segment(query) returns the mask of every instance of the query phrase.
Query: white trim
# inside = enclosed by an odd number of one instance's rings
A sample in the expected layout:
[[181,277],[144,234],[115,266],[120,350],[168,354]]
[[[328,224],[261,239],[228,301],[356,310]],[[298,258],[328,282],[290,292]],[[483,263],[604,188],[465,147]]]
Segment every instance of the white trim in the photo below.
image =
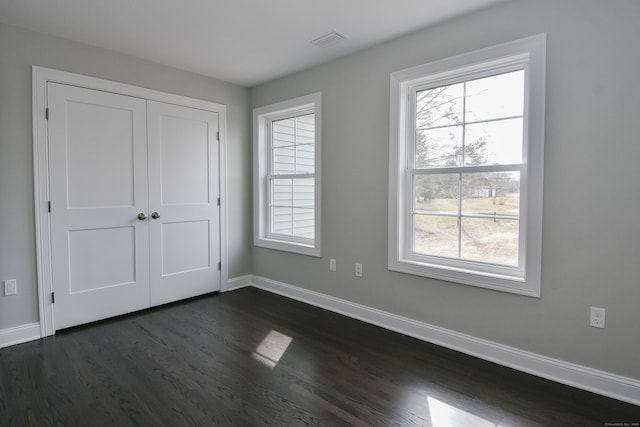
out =
[[219,180],[221,204],[220,209],[220,260],[221,264],[220,281],[220,290],[226,290],[228,281],[227,188],[226,169],[227,165],[226,130],[226,106],[222,104],[96,78],[37,66],[32,66],[32,102],[35,216],[38,295],[39,301],[40,337],[49,336],[55,333],[53,310],[50,296],[53,289],[51,273],[50,225],[47,205],[49,200],[49,180],[47,127],[45,112],[47,105],[47,83],[52,82],[76,86],[171,104],[194,108],[218,113],[219,121]]
[[220,208],[219,215],[220,227],[219,231],[220,245],[220,261],[221,265],[220,274],[220,292],[228,288],[228,207],[227,198],[228,194],[227,171],[227,127],[226,106],[219,104],[215,104],[223,107],[218,111],[219,115],[219,157],[218,161],[219,167],[219,186]]
[[36,340],[41,338],[40,332],[41,328],[40,323],[33,323],[0,330],[0,348],[2,348],[30,341]]
[[[546,34],[540,34],[394,72],[390,76],[390,102],[388,234],[388,270],[401,272],[534,297],[540,297],[543,182],[546,45]],[[462,81],[517,69],[525,69],[524,149],[521,176],[520,251],[518,267],[496,266],[483,263],[415,254],[411,248],[413,229],[411,222],[412,193],[409,180],[412,167],[406,160],[411,157],[414,126],[411,99],[416,90]],[[454,168],[471,172],[473,168]]]
[[394,314],[288,284],[253,275],[251,279],[252,286],[354,318],[393,331],[511,368],[567,385],[640,406],[640,380],[622,376],[556,359],[533,353],[425,323]]
[[[255,246],[318,257],[321,257],[322,223],[321,219],[322,209],[321,199],[322,191],[322,176],[321,157],[322,135],[322,118],[321,93],[319,92],[256,108],[253,111],[253,222],[253,242]],[[274,235],[269,234],[268,217],[268,181],[267,177],[268,135],[266,135],[266,123],[275,118],[310,109],[313,109],[315,116],[315,162],[314,177],[315,207],[314,211],[315,221],[315,233],[312,245],[296,239],[278,238]]]
[[228,280],[228,287],[221,292],[225,292],[232,291],[248,287],[252,285],[252,280],[253,276],[251,275],[242,276],[233,278]]

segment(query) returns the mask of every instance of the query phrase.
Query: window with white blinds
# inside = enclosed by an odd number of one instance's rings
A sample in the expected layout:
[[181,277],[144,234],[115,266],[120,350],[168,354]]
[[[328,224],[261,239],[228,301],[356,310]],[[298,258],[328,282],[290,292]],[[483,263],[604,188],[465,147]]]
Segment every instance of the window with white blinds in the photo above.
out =
[[270,141],[269,195],[270,223],[269,234],[273,236],[282,235],[298,239],[302,242],[312,243],[315,236],[314,214],[315,206],[314,174],[315,170],[315,113],[311,111],[305,111],[296,116],[279,119],[268,122]]
[[255,207],[254,218],[255,222],[254,243],[259,246],[319,256],[320,252],[319,239],[319,206],[320,194],[319,190],[320,130],[320,94],[314,94],[292,100],[255,109],[254,114],[254,131]]

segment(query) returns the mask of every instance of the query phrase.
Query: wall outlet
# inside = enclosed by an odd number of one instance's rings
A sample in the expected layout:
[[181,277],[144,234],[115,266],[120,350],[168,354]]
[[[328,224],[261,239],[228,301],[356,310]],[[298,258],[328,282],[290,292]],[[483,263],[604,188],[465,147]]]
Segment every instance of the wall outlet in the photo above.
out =
[[337,268],[336,263],[336,259],[331,258],[329,263],[329,267],[330,271],[331,271],[335,272]]
[[364,276],[363,275],[363,271],[362,264],[358,263],[356,263],[355,266],[355,276],[360,277]]
[[4,292],[5,296],[16,295],[17,293],[17,281],[16,279],[12,279],[10,280],[5,280],[4,283]]
[[591,307],[590,310],[590,326],[598,328],[605,328],[605,308]]

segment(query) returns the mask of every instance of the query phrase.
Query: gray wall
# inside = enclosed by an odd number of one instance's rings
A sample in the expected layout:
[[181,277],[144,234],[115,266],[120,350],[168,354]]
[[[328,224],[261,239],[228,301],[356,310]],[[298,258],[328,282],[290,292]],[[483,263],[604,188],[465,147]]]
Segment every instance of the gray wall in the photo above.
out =
[[[253,248],[253,270],[255,274],[550,357],[640,379],[640,307],[640,182],[638,120],[640,61],[636,46],[640,38],[640,2],[633,0],[515,0],[462,17],[318,67],[251,89],[251,105],[256,107],[318,91],[322,92],[323,122],[323,230],[323,257],[319,259],[259,248]],[[397,70],[546,31],[547,35],[547,84],[542,299],[519,296],[387,271],[387,223],[389,116],[389,73]],[[588,327],[589,305],[607,308],[606,330]],[[364,278],[353,277],[354,262],[363,262]],[[338,272],[329,273],[328,258],[337,258]]]
[[225,104],[227,109],[228,142],[229,278],[251,273],[250,228],[251,154],[249,92],[246,88],[108,51],[7,26],[0,24],[0,279],[18,279],[18,295],[7,297],[0,290],[0,330],[38,321],[35,246],[31,95],[31,65],[37,65],[106,79]]

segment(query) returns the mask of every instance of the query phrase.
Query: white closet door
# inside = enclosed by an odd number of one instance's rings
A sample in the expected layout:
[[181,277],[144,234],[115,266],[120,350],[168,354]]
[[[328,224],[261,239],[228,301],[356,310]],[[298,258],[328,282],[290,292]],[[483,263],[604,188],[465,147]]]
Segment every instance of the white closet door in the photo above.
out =
[[52,277],[55,296],[54,313],[56,330],[149,307],[149,221],[137,219],[139,213],[148,214],[147,170],[146,101],[141,99],[71,86],[49,83],[47,91],[50,116],[48,120],[50,172]]
[[149,192],[150,230],[151,306],[220,290],[220,272],[217,267],[220,260],[219,175],[219,144],[218,140],[219,118],[217,113],[156,102],[148,101],[147,112],[149,151]]

